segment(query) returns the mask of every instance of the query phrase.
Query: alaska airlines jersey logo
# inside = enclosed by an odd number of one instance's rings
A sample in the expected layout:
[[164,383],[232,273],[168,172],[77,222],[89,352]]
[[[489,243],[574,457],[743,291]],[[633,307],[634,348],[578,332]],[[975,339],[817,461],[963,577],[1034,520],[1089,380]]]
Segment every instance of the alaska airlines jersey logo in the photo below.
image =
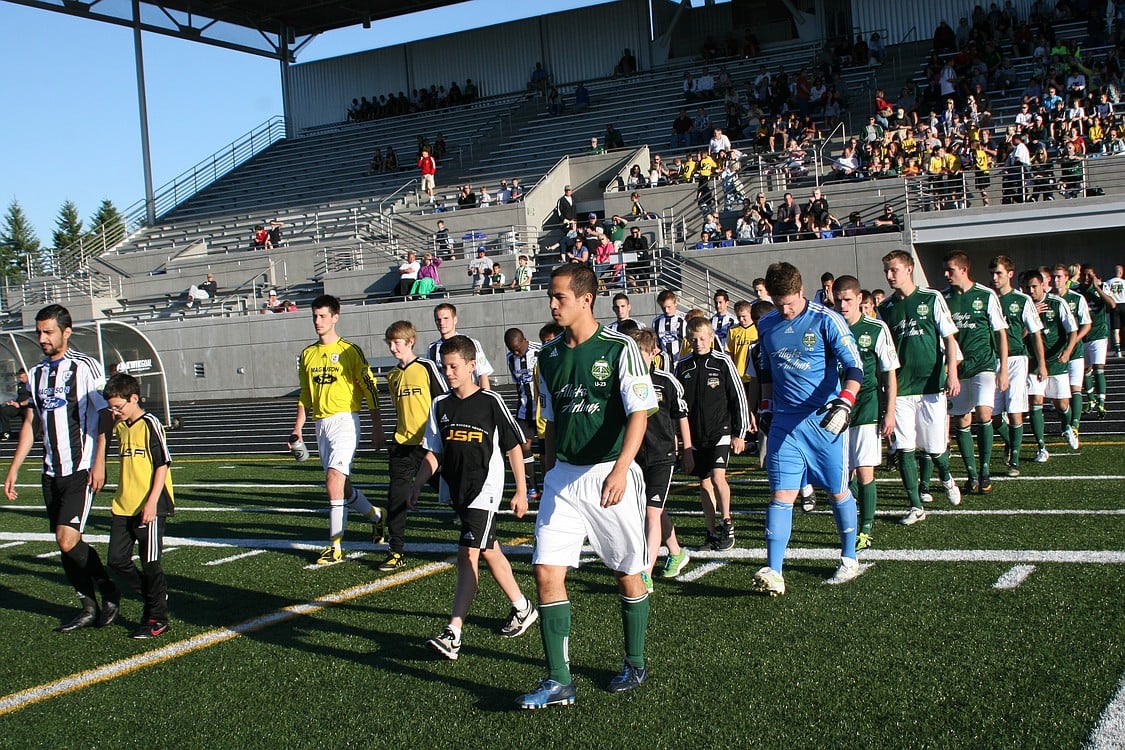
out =
[[40,389],[39,394],[39,400],[42,407],[45,411],[52,411],[63,407],[67,404],[66,396],[70,391],[69,386],[55,386],[57,387]]
[[604,385],[609,378],[612,372],[609,362],[606,359],[602,358],[594,362],[591,368],[591,375],[599,385]]

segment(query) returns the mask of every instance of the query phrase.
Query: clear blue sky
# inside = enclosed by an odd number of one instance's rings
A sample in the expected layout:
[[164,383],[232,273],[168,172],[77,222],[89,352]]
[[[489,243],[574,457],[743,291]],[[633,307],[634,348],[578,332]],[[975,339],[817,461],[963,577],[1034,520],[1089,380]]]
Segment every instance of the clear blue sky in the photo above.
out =
[[[75,202],[85,223],[105,197],[123,211],[144,196],[132,29],[11,4],[0,0],[0,100],[6,105],[0,124],[0,213],[17,197],[44,246],[50,246],[58,209],[67,198]],[[282,111],[279,62],[155,34],[142,35],[154,181],[158,186]],[[505,0],[479,0],[422,14],[431,36],[525,17],[598,4],[608,0],[540,0],[522,5]],[[420,25],[416,17],[386,21],[367,31],[357,26],[320,36],[303,51],[300,62],[411,41]]]

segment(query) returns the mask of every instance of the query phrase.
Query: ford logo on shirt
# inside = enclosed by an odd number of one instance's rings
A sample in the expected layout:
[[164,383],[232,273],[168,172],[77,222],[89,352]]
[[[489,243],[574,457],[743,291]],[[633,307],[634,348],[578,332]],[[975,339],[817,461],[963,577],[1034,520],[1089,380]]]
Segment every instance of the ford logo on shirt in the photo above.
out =
[[45,399],[41,402],[43,410],[52,411],[56,409],[64,407],[66,404],[66,399],[55,397],[50,397]]

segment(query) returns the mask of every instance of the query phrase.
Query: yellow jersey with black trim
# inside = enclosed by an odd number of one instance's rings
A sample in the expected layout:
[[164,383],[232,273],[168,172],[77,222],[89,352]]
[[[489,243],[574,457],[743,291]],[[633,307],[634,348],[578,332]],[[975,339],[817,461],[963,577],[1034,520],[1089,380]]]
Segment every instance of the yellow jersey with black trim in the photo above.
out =
[[727,338],[726,353],[730,356],[743,382],[749,382],[751,378],[747,371],[747,363],[749,359],[751,346],[758,340],[758,333],[756,325],[744,326],[740,324],[732,326],[728,331]]
[[[115,422],[114,433],[117,441],[121,463],[121,477],[111,507],[111,514],[119,516],[134,516],[140,513],[153,489],[155,472],[158,467],[171,465],[171,461],[163,429],[158,418],[150,413],[145,413],[131,423],[124,420]],[[174,499],[171,472],[167,471],[157,504],[157,516],[165,516],[174,514]]]
[[404,365],[400,363],[387,373],[388,391],[396,411],[396,426],[393,441],[399,445],[421,445],[433,400],[449,390],[437,365],[429,359],[417,358]]
[[378,392],[374,374],[361,349],[351,341],[341,338],[330,344],[315,343],[305,348],[300,355],[298,369],[300,384],[300,403],[316,418],[321,419],[342,413],[358,413],[365,399],[371,410],[379,409]]

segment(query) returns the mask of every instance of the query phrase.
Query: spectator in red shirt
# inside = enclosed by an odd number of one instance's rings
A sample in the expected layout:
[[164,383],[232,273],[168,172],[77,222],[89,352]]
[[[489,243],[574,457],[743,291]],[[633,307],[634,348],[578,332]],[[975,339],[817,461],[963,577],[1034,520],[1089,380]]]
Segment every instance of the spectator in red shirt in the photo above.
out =
[[428,147],[423,147],[421,151],[421,155],[418,161],[418,167],[421,173],[421,189],[427,193],[430,203],[434,203],[434,193],[436,169],[436,162],[431,155]]

